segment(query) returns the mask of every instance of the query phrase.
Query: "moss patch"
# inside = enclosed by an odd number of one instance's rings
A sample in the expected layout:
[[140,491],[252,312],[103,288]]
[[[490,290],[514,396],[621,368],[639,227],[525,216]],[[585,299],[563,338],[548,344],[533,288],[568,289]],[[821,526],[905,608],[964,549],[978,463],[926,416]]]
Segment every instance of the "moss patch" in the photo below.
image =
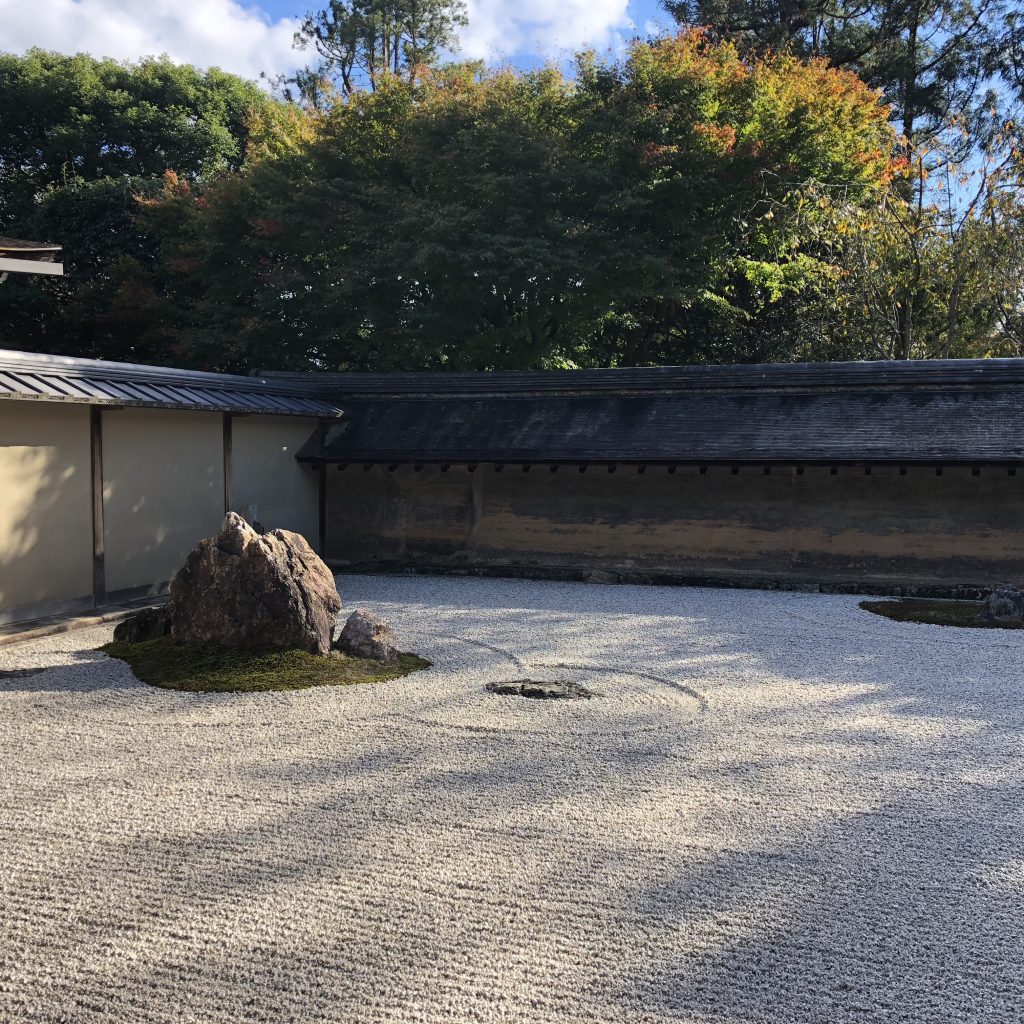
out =
[[430,662],[414,654],[402,653],[394,663],[385,663],[333,653],[325,658],[298,650],[238,651],[211,645],[179,645],[168,636],[135,644],[112,642],[100,648],[106,655],[126,661],[138,679],[157,687],[192,692],[255,692],[275,690],[294,690],[326,685],[346,685],[390,680],[429,667]]
[[980,620],[981,602],[967,601],[906,599],[902,600],[862,601],[859,606],[868,611],[898,621],[961,627],[1019,629],[1023,624],[1013,624],[988,622]]

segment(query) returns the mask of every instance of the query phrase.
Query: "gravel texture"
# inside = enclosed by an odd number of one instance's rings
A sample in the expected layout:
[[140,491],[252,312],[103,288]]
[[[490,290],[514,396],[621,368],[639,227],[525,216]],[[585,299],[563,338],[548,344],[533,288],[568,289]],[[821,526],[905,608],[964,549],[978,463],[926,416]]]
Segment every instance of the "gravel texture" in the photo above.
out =
[[[110,626],[0,648],[0,1021],[217,1023],[222,1022],[661,1022],[845,1024],[871,1022],[1018,1023],[1024,1018],[1024,711],[1020,635],[898,623],[858,610],[855,597],[462,579],[341,577],[346,607],[363,606],[390,618],[403,645],[433,660],[434,668],[391,683],[288,693],[192,694],[150,689],[93,649],[112,635]],[[485,683],[518,678],[574,680],[599,695],[588,701],[532,700],[486,693]]]

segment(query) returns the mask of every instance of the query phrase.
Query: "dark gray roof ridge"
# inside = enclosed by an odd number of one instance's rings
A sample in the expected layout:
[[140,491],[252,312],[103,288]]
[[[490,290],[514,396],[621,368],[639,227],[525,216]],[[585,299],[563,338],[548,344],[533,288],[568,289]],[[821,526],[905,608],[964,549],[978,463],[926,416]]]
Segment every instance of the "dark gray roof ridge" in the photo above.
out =
[[1024,358],[987,359],[966,359],[770,364],[701,365],[577,370],[447,371],[360,373],[256,371],[263,380],[306,384],[309,393],[341,395],[546,394],[575,394],[613,391],[618,393],[663,391],[744,390],[864,388],[877,389],[916,387],[929,388],[1024,387]]

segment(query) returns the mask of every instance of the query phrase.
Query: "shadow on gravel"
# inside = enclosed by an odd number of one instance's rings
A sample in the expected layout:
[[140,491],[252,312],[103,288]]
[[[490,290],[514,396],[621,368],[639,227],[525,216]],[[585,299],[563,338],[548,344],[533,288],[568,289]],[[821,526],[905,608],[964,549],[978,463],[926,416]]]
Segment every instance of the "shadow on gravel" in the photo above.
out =
[[106,658],[102,655],[98,658],[83,657],[81,664],[28,669],[0,670],[0,692],[82,693],[86,694],[100,690],[133,688],[141,685],[132,677],[113,678],[108,666],[104,665]]
[[636,911],[645,921],[660,920],[680,937],[694,936],[689,952],[659,955],[632,974],[617,996],[625,1020],[634,1012],[658,1020],[805,1022],[844,1024],[1017,1022],[1024,995],[1020,953],[1024,948],[1024,893],[1020,870],[1022,783],[1019,778],[1003,786],[969,784],[938,794],[927,786],[915,787],[871,811],[830,817],[802,841],[731,851],[636,895]]
[[0,670],[0,684],[7,680],[12,680],[28,678],[42,673],[49,670],[45,668],[30,669]]
[[[821,790],[811,813],[797,823],[780,814],[775,832],[758,804],[717,800],[694,808],[712,827],[674,845],[670,818],[659,842],[654,821],[633,837],[628,827],[603,832],[596,822],[629,812],[608,783],[621,772],[638,799],[681,784],[674,771],[664,776],[665,750],[611,752],[598,770],[585,755],[556,757],[490,741],[464,743],[465,768],[453,767],[435,738],[381,749],[379,735],[364,749],[319,759],[285,759],[252,772],[258,788],[236,793],[223,815],[252,815],[245,826],[193,824],[177,837],[146,836],[94,849],[63,883],[77,890],[98,873],[114,872],[126,888],[99,891],[75,928],[74,946],[133,952],[107,961],[102,980],[109,1009],[149,1006],[150,993],[173,993],[174,1002],[210,1019],[237,1005],[255,1020],[311,1019],[330,1010],[338,1019],[361,1019],[368,1004],[427,1020],[470,1019],[486,1005],[515,1015],[519,997],[549,1021],[760,1021],[769,1022],[1011,1024],[1024,997],[1019,955],[1024,946],[1024,906],[1018,873],[1024,788],[1018,769],[1002,786],[928,774],[867,811],[826,806],[857,774],[906,769],[899,751],[868,746]],[[779,756],[780,782],[800,785],[800,768]],[[198,791],[224,791],[209,765]],[[100,984],[88,975],[65,979],[69,986]],[[214,941],[218,956],[194,955]]]
[[[1024,780],[1022,704],[1005,681],[1009,660],[984,652],[872,647],[871,637],[832,637],[764,615],[756,643],[698,616],[687,620],[712,633],[707,666],[688,648],[668,654],[669,626],[651,626],[637,667],[710,685],[712,711],[702,737],[622,736],[553,743],[368,719],[312,741],[308,723],[272,718],[248,726],[244,744],[232,743],[233,719],[212,736],[191,718],[122,740],[129,754],[100,747],[69,769],[87,812],[53,813],[43,774],[26,774],[4,811],[23,833],[8,835],[5,918],[20,954],[19,979],[45,978],[46,987],[0,985],[0,1008],[96,1006],[98,1022],[163,1019],[170,1005],[203,1020],[507,1020],[633,1024],[687,1020],[702,1024],[1017,1024],[1024,999]],[[0,687],[86,690],[82,665],[0,680]],[[536,614],[537,629],[576,634],[559,616]]]

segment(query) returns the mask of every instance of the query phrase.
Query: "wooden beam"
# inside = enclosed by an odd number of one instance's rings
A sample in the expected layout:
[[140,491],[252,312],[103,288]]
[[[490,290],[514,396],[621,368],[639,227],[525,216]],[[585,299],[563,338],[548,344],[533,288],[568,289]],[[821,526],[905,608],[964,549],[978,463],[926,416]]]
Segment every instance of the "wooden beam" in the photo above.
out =
[[223,501],[225,516],[231,509],[231,492],[233,468],[233,442],[232,417],[230,413],[224,413],[223,418],[222,430],[223,464]]
[[0,257],[0,273],[29,273],[47,275],[63,276],[63,264],[38,260],[22,259],[15,259],[7,257]]
[[90,410],[91,493],[92,499],[93,598],[94,604],[100,606],[106,602],[104,519],[102,417],[102,409],[93,405]]
[[326,558],[327,520],[327,466],[322,462],[319,466],[318,483],[318,552],[322,558]]

